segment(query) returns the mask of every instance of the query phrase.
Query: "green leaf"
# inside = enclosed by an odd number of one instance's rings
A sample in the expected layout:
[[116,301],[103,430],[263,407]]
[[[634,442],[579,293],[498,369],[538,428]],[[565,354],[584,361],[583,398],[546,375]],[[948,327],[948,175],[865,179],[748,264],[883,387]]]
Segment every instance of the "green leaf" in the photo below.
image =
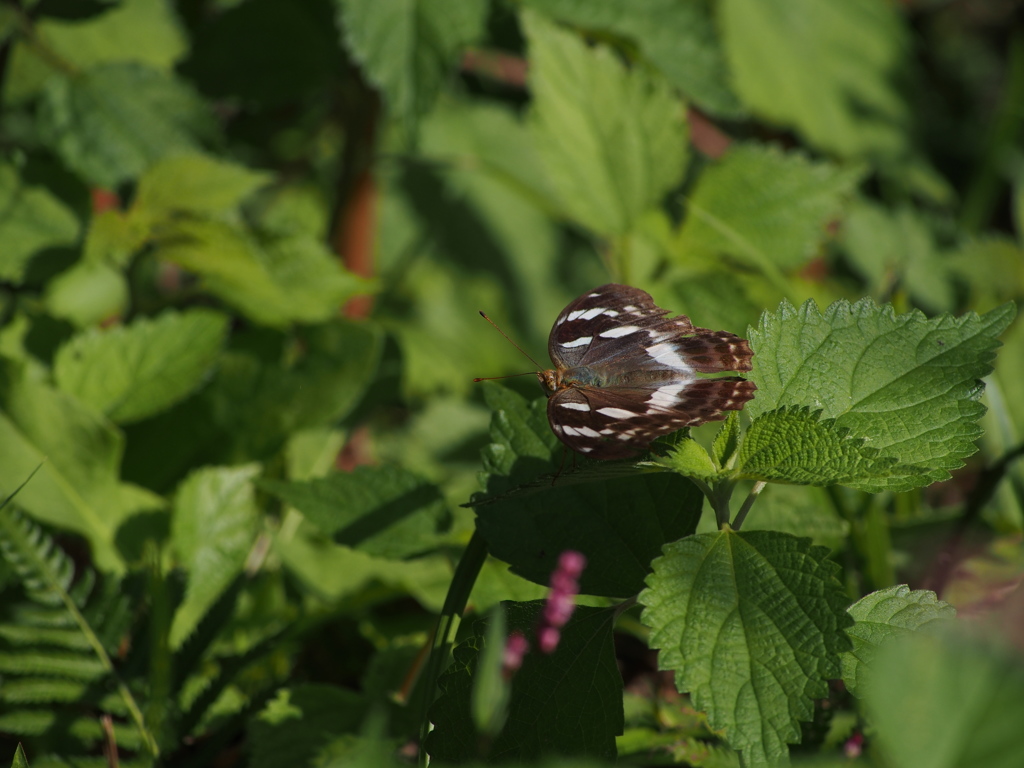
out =
[[[561,633],[561,642],[550,656],[531,650],[513,679],[508,718],[503,731],[489,744],[488,761],[516,760],[533,761],[550,753],[615,759],[615,737],[623,730],[622,683],[615,661],[612,633],[615,613],[612,609],[578,607]],[[433,760],[463,762],[484,756],[477,753],[477,737],[472,728],[471,707],[472,690],[487,629],[481,622],[474,626],[474,634],[455,649],[454,660],[439,681],[441,692],[429,715],[435,726],[424,745]],[[506,603],[509,631],[519,630],[530,638],[544,605],[543,600],[526,603]]]
[[851,437],[849,429],[837,426],[836,419],[822,419],[820,411],[812,411],[807,407],[792,406],[767,413],[754,421],[748,429],[741,447],[737,469],[741,477],[778,482],[824,486],[839,484],[868,491],[883,490],[892,477],[908,481],[926,474],[926,469],[899,464],[895,458],[880,456],[878,450],[867,446],[864,438]]
[[687,477],[691,477],[708,480],[717,476],[719,471],[708,452],[695,440],[690,437],[679,442],[673,447],[668,456],[658,462],[661,465],[669,468],[673,471]]
[[195,309],[180,313],[169,311],[154,319],[142,317],[127,325],[101,330],[94,329],[72,338],[58,350],[54,362],[54,377],[59,388],[120,423],[136,421],[164,410],[197,389],[208,377],[223,345],[227,332],[227,316],[210,310]]
[[375,325],[338,319],[325,324],[303,328],[289,336],[262,330],[233,336],[231,348],[222,354],[216,375],[200,395],[213,431],[210,436],[224,464],[266,458],[279,450],[288,438],[298,430],[333,425],[347,415],[357,404],[376,375],[383,337]]
[[489,494],[498,494],[523,483],[535,480],[541,473],[553,470],[552,461],[559,444],[547,420],[546,398],[537,398],[530,402],[510,389],[497,384],[484,383],[484,398],[492,411],[490,430],[491,442],[480,452],[484,470],[488,474],[487,487]]
[[866,710],[874,727],[878,747],[893,768],[966,768],[973,765],[988,768],[1014,768],[1020,764],[1020,724],[1024,718],[1024,666],[1016,655],[949,633],[915,633],[880,649],[864,685]]
[[523,4],[562,21],[588,30],[602,30],[628,38],[638,49],[641,55],[664,74],[670,82],[704,110],[716,115],[733,118],[742,116],[744,109],[731,89],[730,80],[719,37],[714,27],[713,4],[707,0],[691,0],[682,3],[671,0],[528,0]]
[[483,34],[488,5],[481,0],[381,0],[372,4],[356,0],[335,0],[345,44],[361,66],[366,76],[384,95],[391,114],[400,124],[408,141],[415,135],[417,119],[431,107],[455,64],[459,51]]
[[882,0],[850,0],[846,2],[822,2],[816,0],[722,0],[718,17],[734,87],[744,103],[768,120],[798,129],[813,145],[846,156],[863,156],[869,153],[893,155],[905,149],[908,142],[904,126],[908,118],[906,103],[897,93],[892,82],[907,46],[896,10]]
[[[33,20],[33,42],[17,40],[11,55],[10,72],[4,98],[15,101],[34,95],[54,72],[54,56],[78,70],[84,70],[100,64],[131,60],[170,73],[177,61],[187,49],[188,40],[174,8],[165,0],[124,0],[87,19],[74,18],[66,19],[43,17]],[[41,48],[49,55],[41,55]]]
[[897,585],[866,595],[848,609],[856,624],[846,631],[853,643],[853,649],[842,654],[842,676],[848,690],[859,697],[863,692],[861,681],[863,676],[871,674],[870,669],[883,643],[902,637],[926,627],[931,628],[936,622],[945,623],[956,615],[956,610],[950,605],[938,599],[934,592],[923,590],[911,591],[907,585]]
[[938,253],[933,236],[922,217],[907,206],[891,211],[865,200],[857,200],[849,207],[842,225],[842,245],[854,268],[868,283],[874,295],[888,295],[897,284],[909,293],[922,306],[939,311],[950,309],[954,304],[952,276],[949,262]]
[[245,198],[270,182],[271,177],[268,173],[254,171],[237,164],[206,155],[190,153],[164,158],[148,169],[140,179],[133,207],[134,211],[154,216],[177,212],[200,214],[212,214],[237,207]]
[[338,543],[359,549],[371,555],[399,559],[412,556],[433,548],[441,540],[451,524],[451,516],[438,489],[409,471],[395,466],[358,467],[351,472],[330,474],[326,477],[298,482],[265,481],[260,485],[296,508]]
[[204,288],[258,323],[278,327],[294,322],[320,323],[336,315],[341,305],[355,294],[367,292],[367,283],[344,270],[336,257],[331,254],[323,243],[305,234],[260,238],[224,222],[190,220],[177,222],[162,233],[155,256],[175,263],[201,276]]
[[39,520],[81,533],[90,540],[96,565],[102,570],[122,570],[123,563],[114,546],[115,531],[122,521],[138,511],[157,509],[164,505],[163,500],[142,488],[118,481],[118,473],[124,448],[124,438],[106,419],[68,395],[36,379],[28,370],[9,362],[0,365],[0,401],[5,409],[0,414],[0,488],[12,489],[42,464],[35,477],[18,495],[16,504]]
[[758,328],[750,332],[758,393],[745,410],[756,421],[771,411],[796,405],[813,408],[822,420],[836,420],[824,429],[849,429],[845,437],[862,439],[879,456],[892,458],[908,467],[857,487],[906,490],[949,477],[949,470],[963,466],[962,459],[976,451],[973,441],[982,433],[977,423],[985,408],[978,401],[982,391],[978,381],[990,372],[999,334],[1008,326],[1016,311],[1010,303],[981,316],[971,313],[955,319],[947,314],[930,320],[918,311],[899,316],[888,306],[880,308],[867,298],[852,305],[844,301],[833,303],[823,315],[811,301],[798,310],[785,301],[776,313],[764,313]]
[[723,253],[740,259],[768,273],[797,268],[814,255],[825,236],[827,223],[839,214],[844,197],[853,191],[863,172],[859,167],[844,168],[827,162],[814,162],[800,152],[785,153],[774,147],[751,144],[735,145],[718,161],[703,172],[687,202],[687,215],[676,242],[677,258],[688,263],[707,264],[717,262]]
[[627,69],[613,51],[603,46],[590,47],[577,35],[561,30],[533,12],[525,12],[522,19],[529,43],[532,132],[551,185],[556,190],[566,216],[600,234],[620,235],[628,231],[641,215],[661,201],[662,196],[681,182],[687,162],[687,131],[684,107],[664,80],[643,69]]
[[0,243],[4,244],[0,252],[0,279],[19,285],[24,277],[26,269],[34,256],[45,249],[74,245],[79,237],[80,225],[74,214],[66,205],[44,188],[26,184],[19,176],[18,171],[6,162],[0,165]]
[[241,571],[258,532],[260,513],[255,501],[253,480],[261,471],[260,465],[252,464],[233,468],[209,467],[195,471],[180,485],[175,499],[171,529],[171,541],[180,563],[187,571],[187,582],[184,599],[175,613],[168,640],[172,650],[178,649],[196,627],[206,612]]
[[127,280],[121,271],[104,263],[80,261],[47,283],[44,295],[44,306],[51,315],[66,320],[79,327],[88,327],[122,314],[128,305],[129,291]]
[[740,437],[740,420],[738,411],[730,411],[715,437],[712,447],[711,455],[716,467],[721,468],[726,467],[732,459],[739,445]]
[[696,707],[706,712],[712,728],[723,732],[730,746],[741,751],[747,765],[771,765],[787,754],[787,744],[800,741],[799,722],[813,718],[813,699],[827,695],[826,681],[839,675],[838,654],[850,645],[841,631],[852,622],[844,610],[846,599],[837,575],[840,567],[828,559],[828,549],[811,545],[809,540],[773,532],[721,532],[693,536],[667,545],[639,599],[646,607],[641,618],[652,630],[650,646],[659,649],[659,667],[674,670],[678,690],[690,693]]
[[29,764],[21,743],[19,743],[16,748],[12,764],[12,768],[29,768]]
[[212,138],[214,131],[211,117],[200,98],[181,81],[140,64],[123,62],[102,65],[72,77],[54,76],[44,90],[39,113],[39,133],[69,167],[92,185],[109,188],[133,179],[158,160],[168,155],[198,150],[201,142]]

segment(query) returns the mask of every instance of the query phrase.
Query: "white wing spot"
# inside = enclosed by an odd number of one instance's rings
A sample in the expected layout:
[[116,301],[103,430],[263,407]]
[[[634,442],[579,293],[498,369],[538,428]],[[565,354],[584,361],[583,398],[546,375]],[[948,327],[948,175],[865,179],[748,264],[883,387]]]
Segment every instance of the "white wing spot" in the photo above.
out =
[[582,453],[588,453],[592,451],[592,447],[586,446],[581,446],[574,449]]
[[567,402],[565,403],[559,403],[558,405],[563,408],[580,411],[588,412],[591,410],[589,405],[587,403]]
[[579,431],[575,428],[570,426],[564,426],[563,430],[565,434],[574,436],[579,435]]
[[671,408],[683,400],[677,395],[687,386],[686,382],[664,385],[653,392],[647,402],[652,408],[648,410],[648,414],[655,413],[662,409]]
[[588,298],[593,298],[598,297],[602,294],[598,293],[592,293],[588,295]]
[[587,426],[577,427],[577,432],[582,435],[595,438],[601,436],[601,433]]
[[623,308],[623,310],[627,312],[635,312],[637,309],[637,307],[633,305],[629,305]]
[[580,318],[586,320],[592,319],[602,314],[607,311],[604,307],[597,307],[583,311],[583,314],[580,315]]
[[690,372],[691,368],[676,351],[673,345],[669,343],[658,343],[646,349],[647,354],[657,362],[679,371]]
[[638,415],[637,413],[623,409],[614,407],[605,407],[597,410],[597,413],[616,419],[626,419],[634,417]]
[[592,341],[593,336],[586,336],[584,337],[580,337],[572,341],[560,343],[560,346],[567,348],[571,348],[581,346],[588,344]]
[[612,317],[613,318],[619,316],[619,312],[618,312],[614,310],[605,310],[602,314],[608,317]]
[[628,335],[636,332],[640,330],[637,326],[627,325],[610,329],[599,334],[600,337],[609,338],[616,338]]

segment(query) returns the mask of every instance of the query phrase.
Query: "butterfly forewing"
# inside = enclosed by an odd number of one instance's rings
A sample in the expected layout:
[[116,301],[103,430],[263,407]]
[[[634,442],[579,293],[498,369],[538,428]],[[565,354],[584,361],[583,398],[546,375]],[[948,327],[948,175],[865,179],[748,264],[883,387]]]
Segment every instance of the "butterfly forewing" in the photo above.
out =
[[738,377],[705,378],[698,375],[750,370],[752,353],[746,341],[731,333],[694,327],[686,316],[667,317],[668,311],[657,307],[647,293],[632,287],[610,284],[588,292],[569,304],[557,319],[549,338],[549,351],[557,369],[541,376],[549,390],[548,415],[553,432],[569,447],[591,457],[603,459],[627,458],[646,448],[656,437],[687,427],[724,418],[727,411],[739,409],[754,396],[755,384]]

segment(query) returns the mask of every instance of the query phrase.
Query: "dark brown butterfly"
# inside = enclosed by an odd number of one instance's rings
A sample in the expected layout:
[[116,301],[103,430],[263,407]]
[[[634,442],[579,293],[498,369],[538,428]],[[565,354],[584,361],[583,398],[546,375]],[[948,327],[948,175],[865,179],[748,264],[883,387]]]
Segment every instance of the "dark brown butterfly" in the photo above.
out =
[[667,317],[670,311],[657,307],[649,294],[637,288],[609,283],[589,291],[570,303],[558,316],[549,336],[549,354],[556,368],[537,373],[548,396],[547,414],[552,430],[566,446],[589,457],[600,459],[624,459],[643,451],[657,437],[687,427],[723,419],[729,410],[739,410],[755,395],[755,383],[736,376],[705,377],[700,374],[751,371],[752,353],[746,340],[728,332],[694,327],[686,316]]

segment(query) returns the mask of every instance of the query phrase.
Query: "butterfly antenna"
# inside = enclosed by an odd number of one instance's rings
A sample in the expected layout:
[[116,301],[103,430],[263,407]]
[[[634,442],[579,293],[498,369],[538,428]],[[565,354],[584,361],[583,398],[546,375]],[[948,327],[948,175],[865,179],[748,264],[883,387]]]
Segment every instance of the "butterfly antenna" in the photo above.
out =
[[[534,364],[539,371],[542,367],[500,328],[497,324],[486,315],[483,311],[479,311],[479,314],[488,322],[518,350]],[[474,381],[478,381],[481,379],[477,379]]]

